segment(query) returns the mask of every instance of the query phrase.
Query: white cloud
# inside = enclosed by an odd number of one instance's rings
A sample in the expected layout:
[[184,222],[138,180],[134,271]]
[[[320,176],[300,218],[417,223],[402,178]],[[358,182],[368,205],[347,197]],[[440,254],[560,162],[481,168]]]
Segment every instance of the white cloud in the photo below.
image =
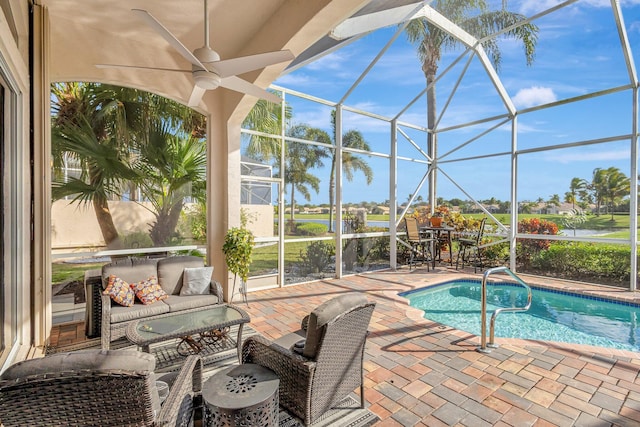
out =
[[322,57],[308,64],[307,67],[310,70],[318,71],[319,70],[323,71],[330,70],[341,70],[349,62],[351,55],[344,51],[340,50],[329,54]]
[[551,88],[537,86],[533,86],[529,88],[520,89],[513,98],[513,101],[516,106],[524,108],[540,105],[556,101],[557,97]]
[[632,33],[640,33],[640,21],[633,21],[629,26],[629,32]]
[[287,74],[278,78],[274,83],[276,85],[286,87],[296,87],[296,86],[309,84],[312,80],[308,75],[301,73],[296,74],[292,73],[291,74]]
[[526,15],[532,15],[541,12],[557,5],[561,3],[561,0],[526,0],[522,2],[520,8],[520,12]]

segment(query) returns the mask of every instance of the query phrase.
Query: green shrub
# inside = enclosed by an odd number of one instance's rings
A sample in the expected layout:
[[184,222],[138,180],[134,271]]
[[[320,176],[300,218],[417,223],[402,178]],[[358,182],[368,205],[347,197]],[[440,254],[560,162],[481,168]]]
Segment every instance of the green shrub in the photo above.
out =
[[206,242],[207,223],[206,210],[203,205],[198,204],[194,206],[188,211],[182,211],[179,227],[180,231],[184,234],[190,234],[195,241],[200,242]]
[[310,243],[304,252],[300,251],[301,268],[305,274],[312,273],[318,273],[324,270],[332,261],[332,257],[335,253],[333,244],[321,241],[316,241]]
[[494,245],[488,246],[482,249],[482,257],[487,265],[496,265],[496,266],[508,264],[509,256],[509,245],[507,242],[503,242]]
[[326,234],[328,231],[328,227],[325,225],[320,223],[306,222],[304,223],[298,223],[296,226],[296,234],[306,236],[320,236]]
[[540,252],[532,261],[532,267],[536,269],[546,271],[561,277],[580,280],[586,278],[604,278],[608,280],[624,282],[630,280],[630,249],[627,245],[600,244],[577,242],[558,242],[550,245],[548,250]]

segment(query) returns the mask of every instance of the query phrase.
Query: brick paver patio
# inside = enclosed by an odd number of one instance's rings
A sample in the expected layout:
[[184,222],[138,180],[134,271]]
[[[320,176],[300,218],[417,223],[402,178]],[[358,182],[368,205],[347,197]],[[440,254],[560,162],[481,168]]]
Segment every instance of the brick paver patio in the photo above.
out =
[[[381,418],[380,426],[623,426],[640,426],[640,357],[635,353],[584,346],[514,340],[496,340],[501,346],[487,354],[476,351],[480,338],[424,319],[419,310],[410,307],[397,293],[454,278],[450,270],[440,268],[429,272],[423,270],[384,272],[316,282],[250,293],[248,311],[252,316],[251,326],[267,337],[276,338],[299,327],[299,321],[310,309],[338,294],[352,292],[364,292],[377,303],[370,328],[365,357],[365,395],[370,409]],[[603,288],[604,293],[613,292],[635,298],[634,294]]]
[[[331,279],[249,293],[249,306],[236,302],[251,314],[250,326],[269,338],[275,338],[299,328],[300,319],[316,306],[340,293],[363,292],[377,304],[370,327],[365,356],[365,394],[369,409],[381,417],[378,426],[640,426],[640,358],[638,353],[575,345],[517,340],[495,339],[500,346],[487,354],[478,352],[479,337],[425,320],[420,311],[409,306],[397,293],[459,277],[455,270],[438,267],[434,272],[420,269],[373,273],[339,279]],[[596,288],[569,283],[563,286],[603,293],[613,298],[640,300],[640,294],[612,288]],[[65,342],[81,339],[83,328],[76,325],[55,327],[51,339],[58,337]]]

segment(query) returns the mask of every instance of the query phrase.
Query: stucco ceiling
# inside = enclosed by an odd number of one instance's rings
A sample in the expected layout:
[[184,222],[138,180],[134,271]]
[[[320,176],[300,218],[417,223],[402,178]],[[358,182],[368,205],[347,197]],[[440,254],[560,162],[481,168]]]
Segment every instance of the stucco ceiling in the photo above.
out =
[[[204,0],[159,1],[146,0],[41,0],[37,2],[47,8],[50,27],[49,47],[50,57],[50,77],[52,81],[95,81],[108,82],[145,89],[187,103],[193,86],[190,74],[184,74],[150,71],[96,68],[96,64],[115,64],[170,68],[189,68],[189,64],[168,43],[130,10],[134,8],[145,9],[153,15],[191,51],[204,45]],[[368,0],[326,0],[322,1],[278,0],[209,0],[210,30],[209,38],[211,46],[224,59],[289,48],[296,57],[332,30],[335,26],[367,4]],[[265,88],[287,67],[287,62],[243,75],[243,78]],[[211,107],[219,97],[224,97],[224,102],[239,102],[243,97],[225,88],[208,92],[200,109],[212,111]]]

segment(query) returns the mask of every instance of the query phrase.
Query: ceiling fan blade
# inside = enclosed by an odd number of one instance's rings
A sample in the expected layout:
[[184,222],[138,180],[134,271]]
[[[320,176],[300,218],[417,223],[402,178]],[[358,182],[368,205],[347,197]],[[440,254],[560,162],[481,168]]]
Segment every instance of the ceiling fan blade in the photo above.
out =
[[222,87],[253,96],[275,103],[281,103],[282,99],[274,94],[267,91],[253,84],[235,76],[231,76],[222,79],[220,85]]
[[195,84],[187,105],[190,107],[195,107],[199,105],[202,98],[206,90],[196,85]]
[[114,68],[129,69],[150,70],[159,71],[172,72],[187,73],[191,73],[193,70],[185,70],[173,69],[157,67],[150,67],[130,65],[112,64],[95,64],[95,67],[100,68]]
[[147,11],[142,9],[132,9],[132,11],[140,16],[140,18],[146,21],[148,25],[152,27],[157,32],[179,53],[192,64],[206,70],[206,67],[196,58],[194,54],[187,49],[169,30]]
[[288,50],[283,50],[279,51],[269,52],[230,59],[204,63],[209,65],[209,69],[213,69],[221,78],[242,74],[251,71],[263,68],[267,66],[287,61],[294,59],[294,55]]

